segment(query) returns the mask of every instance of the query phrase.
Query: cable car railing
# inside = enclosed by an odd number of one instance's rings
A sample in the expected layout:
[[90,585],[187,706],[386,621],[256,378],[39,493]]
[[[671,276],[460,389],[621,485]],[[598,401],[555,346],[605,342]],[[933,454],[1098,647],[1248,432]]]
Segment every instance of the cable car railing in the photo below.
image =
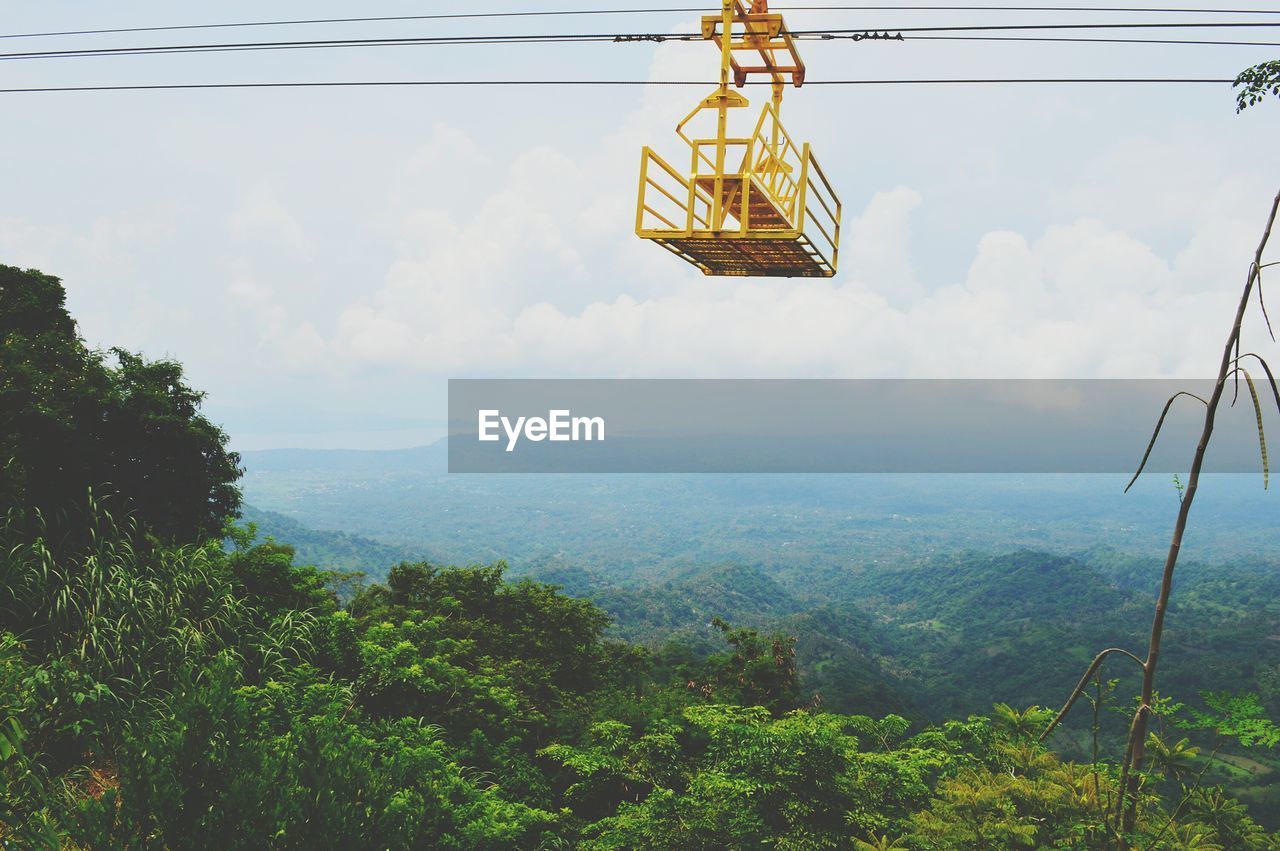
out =
[[638,233],[655,235],[677,232],[690,234],[695,230],[710,230],[711,198],[650,148],[646,146],[642,151],[640,178],[640,203],[637,214],[636,229]]
[[[732,236],[743,239],[790,236],[798,241],[808,264],[798,275],[823,276],[834,274],[839,245],[841,205],[832,185],[806,144],[797,146],[780,122],[775,104],[766,104],[750,137],[687,138],[691,151],[689,173],[682,173],[649,147],[642,150],[636,229],[639,236],[664,242],[664,247],[673,248],[669,241],[702,240]],[[725,150],[723,171],[716,171],[716,156],[722,143]],[[718,208],[716,202],[717,181],[721,195]],[[686,252],[674,252],[687,259]]]
[[[801,86],[805,70],[781,15],[768,12],[768,0],[721,0],[721,14],[703,17],[702,36],[718,43],[721,52],[720,87],[702,100],[676,126],[676,135],[690,147],[689,170],[682,173],[647,146],[642,150],[636,234],[656,242],[711,275],[750,275],[784,277],[829,277],[835,274],[840,232],[841,202],[806,143],[798,146],[783,126],[778,114],[785,85]],[[729,112],[748,106],[747,98],[730,86],[742,87],[751,75],[767,74],[772,84],[772,95],[748,136],[729,136]],[[695,121],[705,123],[711,115],[715,121],[712,134],[686,132]],[[750,55],[740,63],[738,53]]]
[[[831,184],[815,158],[809,151],[807,142],[804,147],[804,169],[802,173],[802,182],[804,202],[801,206],[801,216],[799,227],[803,232],[806,224],[811,223],[823,236],[830,250],[829,260],[833,273],[837,263],[841,220],[841,204]],[[807,204],[810,199],[818,202],[817,210]],[[815,215],[819,208],[825,216]],[[813,180],[815,174],[819,181],[816,185]]]
[[759,180],[768,194],[779,206],[788,222],[794,220],[796,198],[799,193],[800,183],[791,175],[803,169],[803,155],[793,142],[780,122],[776,105],[771,103],[763,109],[752,137],[752,146],[748,153],[751,163],[750,173]]

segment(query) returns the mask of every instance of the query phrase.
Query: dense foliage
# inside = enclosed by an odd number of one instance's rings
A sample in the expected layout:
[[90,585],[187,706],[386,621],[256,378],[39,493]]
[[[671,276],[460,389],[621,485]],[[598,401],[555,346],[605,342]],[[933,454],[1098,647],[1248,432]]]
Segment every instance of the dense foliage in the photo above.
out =
[[[299,564],[291,546],[225,526],[236,499],[219,499],[234,478],[220,433],[200,418],[174,364],[158,383],[142,379],[132,402],[106,404],[137,382],[107,368],[75,339],[55,280],[31,273],[7,273],[6,305],[41,302],[48,345],[9,328],[7,359],[28,377],[6,386],[5,440],[22,473],[0,513],[0,846],[19,848],[188,849],[447,848],[890,849],[1114,848],[1119,840],[1106,813],[1118,790],[1113,762],[1104,758],[1065,761],[1035,741],[1049,713],[997,704],[989,714],[925,723],[884,712],[830,712],[802,684],[804,652],[824,645],[777,630],[730,624],[716,615],[718,596],[772,594],[769,584],[735,568],[719,568],[694,606],[709,611],[703,640],[637,645],[611,638],[604,609],[538,580],[508,578],[504,563],[455,567],[401,561],[377,584],[344,583],[335,571]],[[1264,849],[1280,847],[1206,771],[1224,749],[1275,748],[1280,735],[1257,696],[1215,693],[1189,707],[1161,699],[1133,844],[1160,849]],[[200,445],[209,475],[118,480],[110,489],[101,477],[124,457],[143,469],[169,469]],[[961,563],[938,566],[934,608],[979,604],[953,591],[972,583]],[[986,566],[1021,600],[1038,567],[1022,553]],[[43,441],[49,433],[85,450],[76,466],[50,468]],[[805,616],[834,640],[866,617],[834,610]],[[1033,676],[1055,659],[1017,651],[1001,670]],[[68,358],[65,379],[39,384],[49,346]],[[101,413],[91,424],[69,417],[68,399]],[[1018,637],[992,620],[982,628],[1016,649]],[[52,491],[31,477],[47,469],[61,484]],[[955,646],[926,641],[942,665]],[[900,593],[889,577],[879,592],[887,600]],[[33,502],[37,493],[58,503],[54,513]],[[141,360],[124,356],[122,369],[149,369]],[[143,441],[120,423],[157,435]],[[849,687],[845,700],[876,693]],[[104,396],[83,389],[104,381]]]
[[[21,589],[4,600],[0,668],[4,787],[0,834],[27,847],[202,848],[215,836],[228,848],[507,848],[568,844],[596,848],[917,848],[1109,847],[1099,804],[1115,791],[1111,767],[1063,762],[1033,742],[1046,713],[1009,709],[913,732],[905,718],[834,714],[798,705],[790,639],[720,624],[727,647],[708,657],[652,652],[603,638],[606,617],[594,606],[538,582],[505,580],[502,565],[449,568],[403,563],[340,610],[315,569],[295,565],[289,548],[272,543],[175,547],[148,542],[98,509],[87,518],[96,542],[75,553],[51,554],[29,528],[7,524],[3,587]],[[1148,785],[1140,831],[1160,848],[1279,848],[1238,805],[1196,777],[1203,760],[1193,745],[1166,735]],[[1220,695],[1186,721],[1253,745],[1273,745],[1278,736],[1256,703]]]
[[[676,638],[705,653],[720,640],[711,618],[795,636],[801,688],[831,710],[894,713],[936,721],[984,710],[995,700],[1024,705],[1062,701],[1106,636],[1134,649],[1143,646],[1161,563],[1151,557],[1168,545],[1169,516],[1177,507],[1177,489],[1166,477],[1152,476],[1124,495],[1125,476],[632,476],[447,476],[437,448],[394,452],[266,452],[247,455],[246,498],[315,529],[346,529],[406,548],[406,555],[450,564],[508,559],[512,572],[559,584],[570,594],[590,598],[613,616],[611,635],[654,646]],[[1186,571],[1179,578],[1160,676],[1174,694],[1233,688],[1275,695],[1280,643],[1263,637],[1280,634],[1280,562],[1275,553],[1278,502],[1257,477],[1222,475],[1202,484]],[[262,531],[297,544],[304,560],[342,559],[383,580],[388,562],[372,547],[358,560],[347,553],[369,542],[282,524],[277,515],[260,515]],[[1280,762],[1267,761],[1271,771],[1238,778],[1256,786],[1280,780]],[[1113,676],[1129,676],[1118,663]]]
[[218,532],[239,507],[239,456],[226,450],[227,436],[198,412],[203,395],[184,384],[180,365],[172,361],[151,361],[117,348],[106,354],[85,347],[65,306],[65,292],[57,278],[0,264],[0,494],[7,504],[41,512],[48,523],[83,502],[87,487],[128,496],[129,510],[159,536],[187,542]]
[[[494,484],[485,476],[459,482],[411,470],[409,454],[370,453],[342,459],[343,472],[327,466],[327,454],[298,452],[287,458],[255,455],[249,465],[250,490],[259,464],[269,465],[272,490],[292,487],[309,495],[289,510],[310,519],[313,499],[349,509],[350,523],[367,529],[372,509],[398,493],[435,536],[466,518],[471,536],[508,534],[513,573],[560,584],[570,594],[590,598],[612,616],[609,634],[670,653],[706,656],[724,645],[713,619],[794,636],[800,702],[838,713],[899,714],[921,725],[987,711],[993,703],[1059,705],[1103,643],[1138,649],[1147,636],[1149,610],[1161,567],[1152,547],[1134,544],[1128,523],[1168,530],[1156,512],[1146,521],[1119,514],[1093,537],[1109,545],[1065,549],[1070,557],[1027,548],[1006,532],[1027,518],[1013,503],[1030,505],[1058,530],[1080,520],[1083,505],[1124,487],[1048,481],[1034,499],[1006,482],[968,481],[953,485],[949,496],[992,503],[990,523],[971,506],[957,512],[921,482],[920,514],[871,521],[875,512],[907,510],[894,484],[860,478],[838,485],[833,477],[781,478],[762,493],[747,496],[715,477],[668,477],[602,484],[565,478],[531,484],[517,475]],[[1280,717],[1280,634],[1280,566],[1261,540],[1248,556],[1210,546],[1198,528],[1194,555],[1211,561],[1188,561],[1172,604],[1160,688],[1181,697],[1226,690],[1257,692],[1271,717]],[[1224,786],[1274,829],[1280,827],[1280,754],[1226,746],[1205,781]],[[1240,524],[1274,541],[1276,502],[1253,477],[1227,477],[1209,482],[1202,507],[1222,529]],[[1090,713],[1077,709],[1054,737],[1054,749],[1073,760],[1091,757]],[[889,554],[856,530],[891,528],[896,521],[921,535],[921,554]],[[369,542],[307,529],[308,554],[321,562]],[[599,534],[617,527],[619,548],[635,560],[652,535],[651,564],[613,563]],[[1104,676],[1121,680],[1115,694],[1130,694],[1138,687],[1138,666],[1116,656]],[[1127,720],[1107,710],[1101,716],[1105,749],[1122,750]],[[690,564],[709,542],[730,546],[735,534],[743,540],[733,560]],[[1165,480],[1134,511],[1176,507],[1177,491]],[[688,549],[665,557],[660,520],[689,538]],[[292,542],[299,524],[258,513],[265,531]],[[945,533],[983,549],[928,555]],[[488,522],[479,501],[499,498],[517,505]],[[382,546],[370,548],[361,563],[372,577],[386,577],[375,565]],[[546,512],[535,511],[534,485],[546,491]],[[842,566],[825,552],[840,547]]]

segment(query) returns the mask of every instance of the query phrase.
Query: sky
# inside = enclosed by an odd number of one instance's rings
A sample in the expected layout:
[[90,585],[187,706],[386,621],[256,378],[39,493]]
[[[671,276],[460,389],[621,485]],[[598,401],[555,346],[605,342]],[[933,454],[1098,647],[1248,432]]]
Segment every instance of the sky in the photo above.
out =
[[[708,91],[678,87],[292,89],[0,94],[0,262],[61,276],[86,341],[179,359],[237,448],[389,448],[422,444],[444,432],[446,379],[466,377],[909,377],[1162,378],[1212,375],[1270,202],[1280,185],[1280,101],[1235,114],[1230,86],[812,86],[786,92],[782,116],[792,136],[809,141],[845,205],[840,271],[834,280],[708,278],[633,234],[639,149],[649,144],[669,159],[683,157],[673,126]],[[0,61],[0,88],[193,82],[434,79],[714,79],[717,55],[706,43],[406,47]],[[1280,55],[1280,47],[906,41],[802,43],[809,79],[1162,76],[1232,78],[1244,67]],[[453,3],[223,2],[215,5],[69,0],[55,4],[0,1],[1,34],[255,20],[569,8],[628,9],[623,3]],[[676,12],[559,18],[504,18],[0,39],[0,51],[283,39],[574,32],[690,32],[697,15]],[[952,24],[1253,20],[1247,16],[1080,12],[789,11],[791,28],[885,29]],[[1171,37],[1280,41],[1279,29],[1176,31]],[[1280,358],[1256,318],[1246,327],[1246,345]],[[1204,8],[1280,8],[1280,3],[1198,2]]]

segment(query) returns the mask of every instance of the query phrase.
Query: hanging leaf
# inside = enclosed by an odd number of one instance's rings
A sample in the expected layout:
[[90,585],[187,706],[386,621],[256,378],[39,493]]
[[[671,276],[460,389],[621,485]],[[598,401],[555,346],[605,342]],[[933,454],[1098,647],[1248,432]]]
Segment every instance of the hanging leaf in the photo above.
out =
[[1262,410],[1254,382],[1249,372],[1243,368],[1239,371],[1243,372],[1254,406],[1257,426],[1264,479],[1264,489],[1268,488],[1269,480],[1269,465]]

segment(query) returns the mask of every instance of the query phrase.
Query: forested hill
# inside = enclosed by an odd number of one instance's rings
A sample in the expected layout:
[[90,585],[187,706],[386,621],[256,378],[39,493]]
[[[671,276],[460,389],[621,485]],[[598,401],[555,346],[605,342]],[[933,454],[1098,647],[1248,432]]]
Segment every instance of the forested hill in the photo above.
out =
[[[1163,552],[1179,493],[1170,476],[1150,474],[1125,493],[1126,475],[503,475],[446,475],[442,443],[416,449],[379,451],[283,450],[245,453],[244,494],[249,504],[286,515],[316,529],[352,533],[430,553],[454,564],[505,558],[517,569],[554,563],[597,570],[616,582],[647,578],[665,569],[720,562],[763,564],[797,575],[803,591],[830,571],[898,564],[965,549],[993,552],[1026,548],[1074,555],[1104,545],[1135,556]],[[1197,497],[1197,522],[1188,532],[1187,547],[1201,562],[1265,561],[1280,569],[1280,502],[1257,475],[1206,475]],[[1133,448],[1135,462],[1141,455],[1143,434]]]
[[245,527],[254,526],[258,537],[286,543],[294,549],[299,561],[307,564],[324,565],[326,569],[370,574],[378,578],[385,578],[391,567],[403,561],[420,561],[431,560],[428,553],[414,551],[411,547],[390,545],[362,536],[344,532],[322,531],[309,528],[296,520],[281,514],[256,508],[250,505],[242,505],[238,524]]
[[[884,574],[867,599],[799,606],[798,584],[720,561],[687,575],[666,564],[656,580],[685,586],[687,600],[654,606],[673,620],[710,617],[698,642],[632,643],[606,636],[610,616],[596,604],[530,578],[508,576],[502,563],[456,567],[404,561],[359,589],[331,565],[302,565],[287,543],[256,540],[236,521],[238,460],[174,362],[86,349],[67,311],[58,279],[0,265],[0,828],[0,846],[25,849],[489,849],[575,847],[605,849],[983,849],[1117,847],[1118,756],[1104,729],[1097,755],[1070,761],[1037,743],[1048,712],[1004,705],[927,722],[857,710],[835,712],[800,686],[805,656],[846,640],[867,664],[867,699],[876,698],[875,676],[908,678],[891,643],[858,645],[852,632],[878,621],[893,635],[937,635],[919,643],[944,665],[975,641],[956,621],[1000,592],[1032,592],[1041,573],[1071,577],[1088,566],[1044,563],[1027,553],[933,565],[934,593],[913,597],[908,575]],[[1145,848],[1268,849],[1280,844],[1227,787],[1280,741],[1258,696],[1238,693],[1160,701],[1128,845]],[[1048,624],[1065,629],[1092,607],[1123,600],[1128,566],[1116,559],[1114,589],[1094,591]],[[781,623],[812,625],[812,636],[799,641],[783,629],[744,627],[716,614],[718,599]],[[1020,655],[1017,631],[1004,635],[1019,672],[1045,670],[1061,647]],[[1104,713],[1130,702],[1121,689],[1105,699]],[[979,593],[970,586],[994,570],[1000,582]],[[836,586],[837,574],[826,572],[814,593]],[[349,537],[333,557],[365,546]],[[1029,604],[1022,622],[1039,625]],[[1202,658],[1218,661],[1215,641]]]
[[[1142,637],[1160,563],[1101,546],[1068,557],[1037,550],[1016,550],[998,555],[970,551],[842,571],[827,579],[812,565],[807,588],[803,569],[789,569],[787,563],[749,564],[727,562],[622,572],[607,565],[571,566],[563,559],[530,559],[512,572],[555,584],[569,594],[589,598],[611,616],[610,634],[653,647],[677,643],[705,654],[720,641],[710,619],[717,616],[755,628],[782,631],[798,638],[800,687],[834,710],[892,712],[927,721],[986,710],[995,700],[1021,705],[1053,703],[1069,690],[1100,646],[1138,646]],[[1170,694],[1194,695],[1203,690],[1246,689],[1262,694],[1270,711],[1280,715],[1280,611],[1280,572],[1265,560],[1234,559],[1217,564],[1189,561],[1173,606],[1166,684]],[[298,550],[309,561],[333,551],[361,566],[378,564],[386,545],[352,536],[309,530],[280,515],[252,511],[261,532],[282,540],[316,542]]]

